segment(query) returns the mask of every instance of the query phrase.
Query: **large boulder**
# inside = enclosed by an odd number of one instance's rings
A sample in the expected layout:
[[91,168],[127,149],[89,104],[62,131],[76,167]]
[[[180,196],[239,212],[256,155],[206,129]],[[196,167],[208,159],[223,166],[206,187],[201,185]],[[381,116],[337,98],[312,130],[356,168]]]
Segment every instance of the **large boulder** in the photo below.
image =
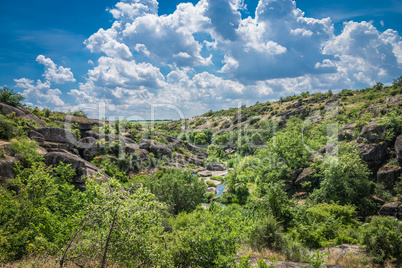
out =
[[78,141],[76,145],[80,152],[83,157],[88,160],[92,160],[98,153],[98,147],[96,139],[92,137],[87,137]]
[[387,150],[387,145],[384,141],[380,143],[366,144],[360,144],[357,146],[360,155],[365,162],[372,171],[374,175],[376,174],[378,170],[387,159],[388,155]]
[[225,169],[223,165],[215,163],[208,163],[206,167],[207,170],[212,171],[224,171]]
[[73,133],[69,130],[62,128],[54,128],[49,127],[45,128],[41,128],[37,129],[37,132],[41,134],[43,137],[45,141],[49,142],[58,143],[62,143],[70,145],[75,145],[77,141],[75,134]]
[[40,143],[45,141],[44,136],[35,130],[29,130],[28,135],[31,139],[35,140],[35,141]]
[[395,145],[395,152],[401,166],[402,166],[402,134],[401,134],[396,138]]
[[377,183],[380,183],[384,185],[388,190],[392,191],[396,182],[396,181],[402,173],[402,168],[398,166],[385,165],[379,169],[377,173]]
[[400,207],[401,207],[399,203],[395,202],[391,203],[387,203],[382,206],[379,211],[378,214],[382,216],[387,216],[396,217],[400,219],[399,211]]
[[208,156],[208,154],[205,149],[201,148],[200,148],[182,140],[175,138],[171,136],[156,132],[155,134],[159,136],[163,136],[167,141],[168,143],[168,147],[181,146],[186,147],[187,150],[196,155],[203,158],[207,158]]
[[16,107],[0,102],[0,113],[6,115],[14,113],[16,116],[21,117],[25,119],[31,120],[35,121],[38,126],[41,127],[43,127],[47,124],[41,120],[36,116],[30,112],[26,109],[20,106]]
[[339,143],[331,143],[325,145],[319,149],[318,148],[317,152],[312,154],[309,159],[310,162],[314,162],[320,157],[318,156],[323,156],[326,154],[335,155],[338,153],[338,149]]
[[152,140],[149,139],[145,139],[140,142],[139,147],[141,149],[147,150],[149,152],[154,154],[156,158],[161,158],[164,156],[166,156],[170,158],[172,157],[172,152],[168,147],[168,146],[162,143]]
[[108,178],[106,175],[102,174],[101,170],[94,165],[78,156],[65,151],[63,152],[49,152],[44,156],[46,165],[58,166],[62,162],[66,164],[71,164],[71,166],[76,172],[76,176],[72,179],[72,184],[76,185],[78,188],[82,188],[85,183],[84,176],[94,176],[99,173],[102,179]]
[[83,117],[76,116],[70,115],[66,115],[64,119],[65,119],[65,123],[70,124],[68,125],[73,125],[73,124],[77,126],[79,130],[84,132],[86,131],[90,131],[94,126],[98,126],[100,127],[104,125],[104,122],[100,120],[95,119],[91,119]]
[[355,133],[355,128],[356,122],[352,122],[345,125],[339,130],[338,135],[338,140],[341,141],[350,141],[354,139]]
[[199,173],[197,174],[201,177],[211,177],[212,175],[212,173],[210,171],[206,170],[204,171],[197,172]]
[[3,183],[8,179],[12,178],[14,175],[14,164],[18,161],[13,157],[11,157],[7,155],[3,156],[0,156],[0,183]]
[[312,172],[313,168],[312,167],[308,167],[303,170],[297,178],[294,183],[296,186],[300,186],[304,183],[312,180]]
[[362,143],[377,143],[381,142],[385,140],[386,127],[383,125],[378,125],[378,121],[374,120],[367,125],[363,127],[359,137],[358,136],[357,142]]

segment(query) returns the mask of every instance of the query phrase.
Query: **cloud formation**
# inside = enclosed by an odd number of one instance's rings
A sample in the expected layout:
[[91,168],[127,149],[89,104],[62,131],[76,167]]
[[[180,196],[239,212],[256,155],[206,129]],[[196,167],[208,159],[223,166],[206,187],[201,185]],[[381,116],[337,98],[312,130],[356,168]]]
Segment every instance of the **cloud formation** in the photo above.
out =
[[65,68],[62,66],[57,67],[57,65],[49,58],[44,57],[46,56],[40,55],[36,58],[36,61],[45,66],[45,71],[43,75],[46,79],[47,81],[56,83],[57,84],[62,84],[66,82],[74,82],[76,81],[70,68]]
[[[399,33],[391,29],[381,32],[370,22],[346,21],[337,35],[331,18],[312,18],[296,7],[296,2],[291,0],[260,0],[253,17],[244,17],[241,11],[246,8],[247,0],[200,0],[197,4],[181,3],[171,15],[158,15],[158,2],[154,0],[123,0],[109,10],[115,20],[109,29],[100,29],[85,40],[84,45],[90,52],[100,56],[77,87],[68,93],[75,98],[77,103],[102,101],[116,105],[116,112],[125,113],[136,110],[145,115],[151,105],[163,103],[175,105],[182,108],[186,117],[212,109],[219,109],[236,105],[239,100],[250,104],[308,90],[313,91],[348,88],[360,88],[372,85],[377,81],[390,81],[402,73],[402,41]],[[45,66],[45,82],[25,83],[20,79],[17,84],[31,89],[26,95],[42,92],[45,97],[49,95],[60,96],[57,91],[50,91],[50,83],[75,82],[70,68],[59,67],[50,59],[40,55],[36,60]]]

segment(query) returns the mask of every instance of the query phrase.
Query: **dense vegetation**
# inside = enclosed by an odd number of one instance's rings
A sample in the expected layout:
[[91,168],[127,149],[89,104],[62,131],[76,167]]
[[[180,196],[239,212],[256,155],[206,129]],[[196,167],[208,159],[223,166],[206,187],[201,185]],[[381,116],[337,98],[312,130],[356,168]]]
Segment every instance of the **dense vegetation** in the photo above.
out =
[[[93,127],[92,132],[108,135],[125,135],[137,143],[152,137],[157,144],[169,145],[166,134],[180,139],[180,143],[173,145],[171,159],[149,153],[146,166],[134,165],[140,154],[125,154],[120,140],[97,140],[98,152],[90,160],[108,176],[98,175],[85,177],[85,189],[75,187],[72,183],[77,171],[70,164],[46,165],[38,143],[28,138],[29,126],[39,127],[34,121],[11,114],[0,114],[0,139],[9,142],[9,153],[0,148],[0,161],[11,156],[18,160],[14,165],[14,175],[0,185],[0,263],[20,263],[38,267],[51,263],[64,267],[204,267],[250,267],[250,256],[259,256],[258,267],[268,267],[264,259],[274,262],[282,260],[310,263],[310,267],[320,267],[325,261],[325,255],[316,250],[344,244],[359,244],[365,251],[358,261],[349,265],[363,267],[371,262],[397,264],[402,263],[402,223],[395,218],[375,216],[384,201],[402,202],[402,178],[396,178],[392,188],[377,181],[372,167],[363,158],[359,147],[369,141],[358,142],[362,129],[373,121],[387,130],[369,139],[381,139],[377,144],[391,148],[402,131],[401,105],[392,105],[385,99],[402,94],[402,79],[398,77],[390,88],[379,84],[359,91],[343,90],[339,94],[303,92],[300,96],[283,97],[277,102],[258,103],[252,106],[207,113],[196,118],[150,125],[125,121],[109,122],[105,120],[102,126]],[[171,163],[177,156],[191,157],[190,143],[206,149],[209,156],[203,163],[220,163],[231,169],[225,179],[227,191],[219,198],[207,193],[207,186],[197,174],[197,166],[192,162],[175,169]],[[83,133],[77,125],[63,125],[66,114],[43,109],[25,107],[33,114],[45,122],[48,127],[66,127],[79,139]],[[0,101],[16,107],[23,98],[5,87],[0,93]],[[389,152],[383,166],[399,168],[400,163],[395,152]],[[351,136],[339,141],[338,132],[343,126],[353,122]],[[336,145],[336,151],[316,151],[329,144]],[[71,115],[85,118],[83,111],[71,111]]]

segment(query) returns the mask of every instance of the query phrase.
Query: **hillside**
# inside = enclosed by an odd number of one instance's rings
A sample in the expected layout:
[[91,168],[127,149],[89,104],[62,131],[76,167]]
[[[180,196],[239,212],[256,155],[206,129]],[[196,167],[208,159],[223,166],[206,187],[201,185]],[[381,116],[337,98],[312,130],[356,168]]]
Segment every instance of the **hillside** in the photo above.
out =
[[[380,83],[373,87],[355,91],[345,89],[336,95],[331,92],[290,96],[275,102],[257,103],[252,106],[206,113],[193,118],[155,124],[88,119],[80,110],[64,113],[22,106],[17,94],[5,88],[0,92],[0,216],[0,263],[15,262],[23,258],[41,263],[57,258],[60,265],[86,265],[93,267],[107,259],[109,264],[117,266],[174,267],[234,267],[258,260],[258,268],[268,264],[280,265],[284,261],[329,263],[346,266],[362,267],[370,263],[397,265],[402,261],[402,252],[399,246],[402,242],[402,76],[387,88]],[[325,257],[324,248],[331,248],[331,256]],[[351,251],[347,254],[337,251],[343,247]]]

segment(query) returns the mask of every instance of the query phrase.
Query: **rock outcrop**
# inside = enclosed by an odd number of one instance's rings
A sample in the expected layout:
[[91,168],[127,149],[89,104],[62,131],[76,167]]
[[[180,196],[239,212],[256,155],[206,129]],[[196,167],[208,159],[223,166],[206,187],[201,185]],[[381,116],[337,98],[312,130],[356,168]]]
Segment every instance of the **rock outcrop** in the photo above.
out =
[[402,166],[402,134],[400,134],[396,139],[394,149],[395,147],[395,153],[398,159],[400,165]]
[[50,128],[41,128],[37,129],[37,132],[41,134],[43,137],[45,141],[49,142],[66,144],[74,147],[77,141],[76,136],[70,131],[66,129],[62,128],[54,128],[48,127]]
[[379,211],[378,214],[382,216],[387,216],[394,217],[400,219],[402,219],[402,205],[396,202],[392,202],[394,203],[387,203],[382,206]]
[[64,119],[65,119],[65,123],[71,125],[75,124],[74,125],[78,126],[78,129],[83,132],[88,131],[90,131],[94,126],[98,126],[100,127],[104,125],[104,122],[100,120],[95,119],[91,119],[83,117],[76,116],[70,115],[66,115]]
[[14,165],[17,161],[18,160],[13,157],[11,157],[7,155],[5,155],[3,159],[3,157],[0,157],[0,183],[3,183],[8,179],[12,178],[14,175]]
[[172,157],[172,152],[167,145],[164,144],[153,140],[147,139],[145,139],[141,141],[139,145],[139,148],[142,149],[149,151],[149,152],[154,154],[156,158],[161,158],[164,156],[166,156],[170,158]]
[[355,127],[356,123],[354,122],[352,122],[345,125],[339,130],[338,135],[338,140],[341,141],[350,141],[354,139],[355,133]]
[[7,115],[14,113],[17,116],[26,119],[35,121],[35,122],[39,127],[43,127],[47,124],[41,120],[36,116],[30,112],[26,109],[20,106],[16,107],[3,103],[0,102],[0,113]]
[[385,165],[379,169],[377,173],[377,183],[380,183],[384,185],[387,190],[393,191],[396,182],[399,177],[402,173],[402,168],[398,166],[386,165]]
[[294,185],[299,186],[304,183],[312,180],[312,172],[313,168],[311,167],[310,167],[303,169],[303,170],[297,178],[294,183]]
[[62,151],[58,152],[51,152],[47,153],[44,157],[45,159],[45,163],[50,166],[58,166],[62,162],[66,164],[71,164],[71,167],[76,171],[76,175],[71,182],[78,188],[83,188],[85,183],[85,177],[91,176],[95,176],[97,174],[101,174],[101,178],[105,179],[108,176],[102,174],[101,170],[94,165],[78,156],[70,153],[66,151]]
[[373,174],[376,174],[378,170],[387,159],[388,158],[387,147],[387,143],[385,142],[379,142],[381,143],[365,144],[359,144],[357,147],[359,151],[360,156],[362,157],[363,161],[365,161],[369,168],[372,170]]
[[384,125],[378,125],[378,124],[377,120],[373,120],[370,124],[363,127],[359,137],[358,136],[357,142],[360,143],[377,143],[381,142],[385,140],[385,136],[386,128]]
[[214,163],[208,163],[206,167],[207,170],[212,171],[224,171],[225,169],[225,167],[223,165]]

